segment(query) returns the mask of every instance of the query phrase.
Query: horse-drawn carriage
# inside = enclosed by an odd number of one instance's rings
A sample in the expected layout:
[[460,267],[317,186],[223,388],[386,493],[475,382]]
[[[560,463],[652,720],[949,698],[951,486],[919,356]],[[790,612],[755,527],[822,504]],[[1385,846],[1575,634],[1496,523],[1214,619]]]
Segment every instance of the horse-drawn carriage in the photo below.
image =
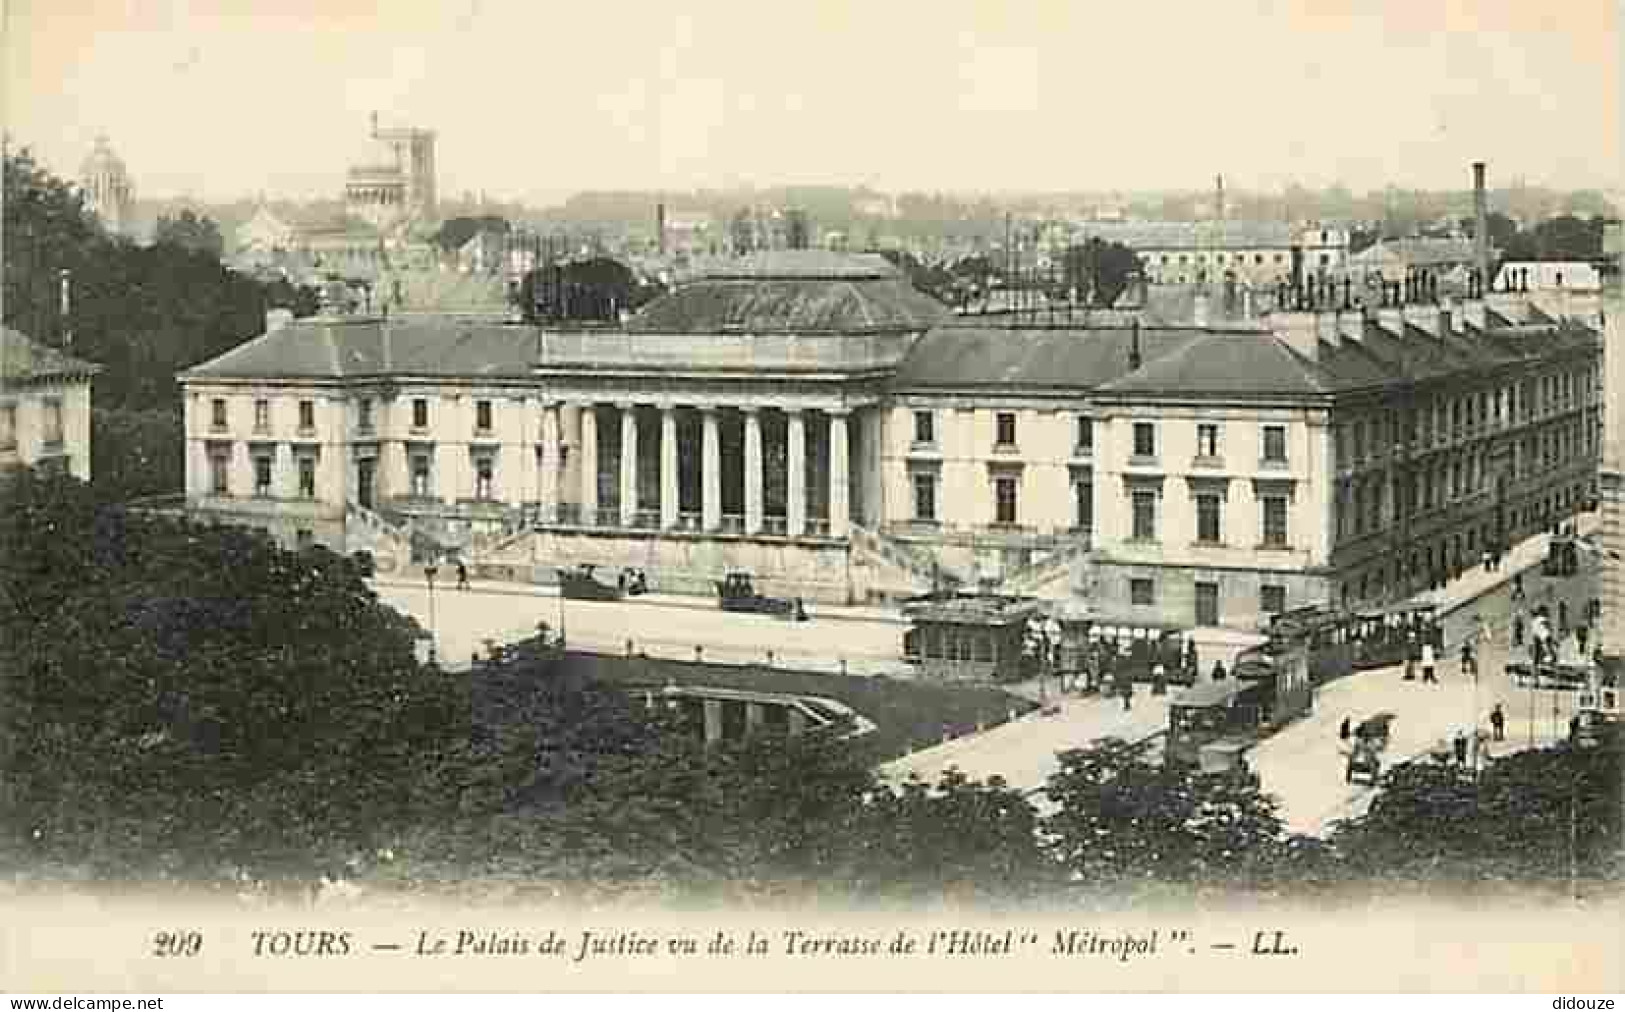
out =
[[641,571],[629,567],[621,570],[614,582],[610,582],[599,575],[595,566],[585,562],[572,569],[558,569],[560,592],[568,600],[615,601],[647,592],[647,579]]
[[1354,730],[1346,765],[1345,782],[1351,784],[1363,781],[1370,786],[1376,786],[1380,780],[1382,763],[1381,756],[1387,747],[1394,714],[1385,712],[1377,714],[1362,721]]
[[731,572],[715,584],[721,609],[728,611],[764,614],[796,621],[806,621],[808,616],[801,598],[775,598],[756,593],[750,574],[742,572]]

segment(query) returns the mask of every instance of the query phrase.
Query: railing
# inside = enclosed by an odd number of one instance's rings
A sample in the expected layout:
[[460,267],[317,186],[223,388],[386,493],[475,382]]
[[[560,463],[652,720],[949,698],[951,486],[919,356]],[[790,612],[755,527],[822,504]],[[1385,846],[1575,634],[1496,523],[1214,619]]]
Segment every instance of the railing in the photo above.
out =
[[699,512],[681,511],[677,514],[677,520],[674,530],[696,532],[703,530],[703,513]]
[[828,519],[808,516],[805,521],[804,531],[807,536],[814,537],[829,537],[831,533],[831,526]]
[[595,510],[595,525],[599,527],[616,528],[622,526],[620,507],[600,507]]
[[654,530],[661,530],[661,511],[657,509],[640,509],[634,512],[632,519],[632,526],[639,529]]
[[740,334],[679,335],[606,331],[543,332],[538,362],[539,366],[618,365],[712,369],[744,366],[791,369],[866,368],[900,362],[912,343],[913,334],[824,335]]
[[745,517],[741,514],[723,514],[720,518],[719,532],[727,534],[743,534],[745,530]]
[[561,525],[576,525],[580,523],[582,515],[581,505],[577,503],[559,503],[554,508],[554,522]]
[[783,537],[788,535],[788,518],[783,516],[769,516],[762,517],[762,533],[771,536]]

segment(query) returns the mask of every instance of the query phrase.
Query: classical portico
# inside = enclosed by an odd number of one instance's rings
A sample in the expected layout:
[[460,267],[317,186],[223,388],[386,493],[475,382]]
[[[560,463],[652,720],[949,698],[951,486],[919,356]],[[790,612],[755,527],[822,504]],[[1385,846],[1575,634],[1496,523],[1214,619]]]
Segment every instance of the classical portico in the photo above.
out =
[[547,393],[540,426],[537,565],[582,562],[645,567],[661,587],[702,591],[729,569],[747,569],[771,590],[842,600],[855,594],[847,556],[852,527],[879,523],[881,484],[863,464],[880,460],[883,386],[919,335],[943,317],[942,307],[913,291],[884,260],[812,252],[747,260],[688,285],[653,304],[621,330],[546,331],[540,335],[535,380]]

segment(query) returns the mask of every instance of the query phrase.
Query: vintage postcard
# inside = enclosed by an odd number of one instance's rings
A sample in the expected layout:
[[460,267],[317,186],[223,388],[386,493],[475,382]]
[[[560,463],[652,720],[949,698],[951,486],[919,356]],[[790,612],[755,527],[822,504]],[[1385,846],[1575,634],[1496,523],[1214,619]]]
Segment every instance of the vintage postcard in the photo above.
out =
[[1615,2],[1177,2],[621,3],[8,0],[4,5],[4,202],[0,345],[0,990],[31,993],[668,991],[1619,992],[1624,862],[1619,681],[1625,658],[1625,354],[1621,341],[1620,18]]

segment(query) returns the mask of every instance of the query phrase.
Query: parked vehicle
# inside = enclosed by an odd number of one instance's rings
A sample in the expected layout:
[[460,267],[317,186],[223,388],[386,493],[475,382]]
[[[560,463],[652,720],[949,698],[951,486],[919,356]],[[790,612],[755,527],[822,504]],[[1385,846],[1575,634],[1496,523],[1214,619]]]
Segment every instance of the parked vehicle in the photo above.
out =
[[641,571],[629,567],[620,571],[615,581],[611,582],[600,575],[593,564],[583,563],[572,569],[559,569],[558,574],[561,594],[567,599],[584,600],[613,601],[647,592],[647,578]]
[[1191,769],[1204,768],[1203,751],[1216,744],[1227,745],[1206,760],[1208,764],[1219,762],[1218,753],[1237,754],[1256,740],[1270,688],[1265,683],[1228,679],[1220,682],[1204,681],[1183,690],[1171,701],[1165,757],[1170,765]]
[[721,608],[728,611],[764,614],[804,622],[808,616],[801,598],[775,598],[762,595],[755,592],[751,575],[743,572],[731,572],[715,584]]

